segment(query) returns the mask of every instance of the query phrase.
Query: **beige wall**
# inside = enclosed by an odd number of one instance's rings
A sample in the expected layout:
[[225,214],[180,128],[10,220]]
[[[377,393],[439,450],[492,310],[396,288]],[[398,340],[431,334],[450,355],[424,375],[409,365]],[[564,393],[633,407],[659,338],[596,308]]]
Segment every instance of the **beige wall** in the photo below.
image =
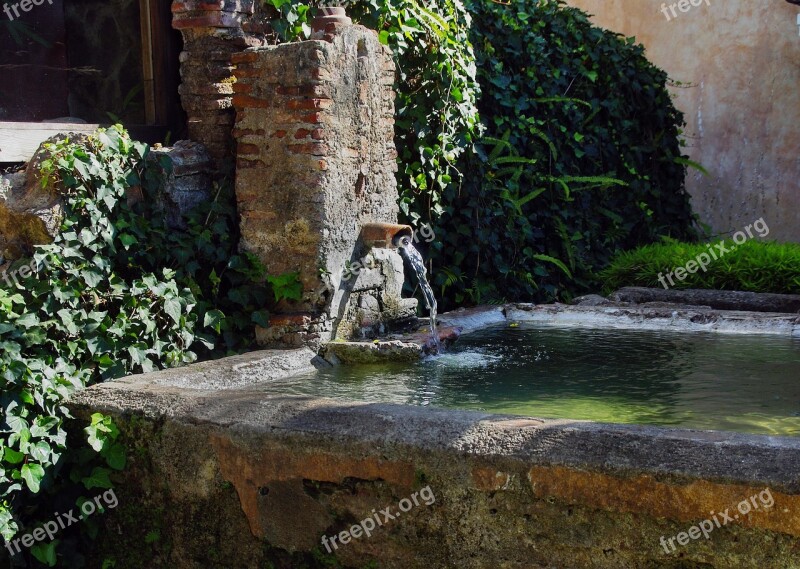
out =
[[[661,11],[663,0],[566,0],[570,4],[595,15],[592,20],[598,25],[635,38],[646,47],[649,59],[668,72],[673,80],[691,84],[688,88],[672,88],[676,104],[686,115],[687,153],[711,173],[708,177],[690,169],[687,180],[695,211],[719,233],[738,230],[763,216],[771,231],[768,238],[800,242],[800,40],[796,18],[800,8],[781,0],[707,0],[683,13],[676,8],[677,18],[668,12],[669,20]],[[667,7],[679,0],[668,0]]]

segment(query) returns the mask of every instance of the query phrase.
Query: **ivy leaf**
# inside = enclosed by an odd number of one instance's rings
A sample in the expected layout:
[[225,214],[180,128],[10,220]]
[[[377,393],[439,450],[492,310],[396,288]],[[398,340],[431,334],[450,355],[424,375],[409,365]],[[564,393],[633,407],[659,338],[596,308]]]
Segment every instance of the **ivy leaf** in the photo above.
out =
[[107,468],[99,467],[94,467],[90,475],[81,480],[86,489],[101,488],[107,489],[113,487],[113,484],[110,479],[110,472]]
[[179,299],[171,298],[166,300],[164,306],[165,311],[172,319],[176,324],[179,324],[181,319],[182,307]]
[[31,554],[40,562],[50,567],[55,567],[57,560],[56,549],[61,540],[55,540],[45,543],[38,543],[31,547]]
[[283,299],[292,300],[302,300],[302,284],[299,279],[299,273],[294,272],[275,276],[268,276],[267,280],[272,286],[276,302]]
[[203,326],[205,328],[211,327],[213,329],[218,333],[220,332],[221,323],[224,321],[225,317],[224,313],[219,310],[214,309],[209,311],[204,315]]
[[126,463],[126,455],[125,448],[122,444],[116,443],[110,447],[108,451],[104,455],[108,465],[115,470],[123,470]]
[[137,244],[139,241],[135,236],[128,234],[120,234],[119,238],[123,245],[126,251],[133,245]]
[[44,470],[41,465],[33,463],[23,464],[21,471],[21,476],[30,491],[34,493],[38,493],[41,481],[44,477]]
[[51,451],[50,445],[44,441],[38,441],[29,446],[29,453],[33,459],[41,463],[45,463],[49,462]]
[[25,457],[23,453],[16,451],[9,447],[5,447],[4,452],[4,459],[11,464],[18,464],[22,462]]

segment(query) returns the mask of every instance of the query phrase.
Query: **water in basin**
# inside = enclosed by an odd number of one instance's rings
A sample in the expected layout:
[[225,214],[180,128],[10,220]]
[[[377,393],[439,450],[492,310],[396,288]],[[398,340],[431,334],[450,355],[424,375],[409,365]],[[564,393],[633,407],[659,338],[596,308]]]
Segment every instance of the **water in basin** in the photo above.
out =
[[270,384],[263,389],[286,394],[321,396],[339,399],[457,408],[540,417],[736,431],[761,434],[800,435],[800,340],[784,337],[594,329],[540,327],[521,324],[517,328],[505,325],[466,335],[447,353],[415,364],[395,364],[336,367]]

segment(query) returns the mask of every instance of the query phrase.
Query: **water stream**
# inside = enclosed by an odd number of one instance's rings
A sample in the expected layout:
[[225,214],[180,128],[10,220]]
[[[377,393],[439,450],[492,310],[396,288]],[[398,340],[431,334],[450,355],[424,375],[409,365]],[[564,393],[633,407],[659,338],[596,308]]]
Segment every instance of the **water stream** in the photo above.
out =
[[436,327],[437,311],[437,302],[433,291],[428,281],[423,257],[414,246],[411,237],[405,236],[398,241],[397,245],[401,254],[410,264],[415,272],[429,312],[429,318],[430,330],[436,353],[441,353],[442,350]]

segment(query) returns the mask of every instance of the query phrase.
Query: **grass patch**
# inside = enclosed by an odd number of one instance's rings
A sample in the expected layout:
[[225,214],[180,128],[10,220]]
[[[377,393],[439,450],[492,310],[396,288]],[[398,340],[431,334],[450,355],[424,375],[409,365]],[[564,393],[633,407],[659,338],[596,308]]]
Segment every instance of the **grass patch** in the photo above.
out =
[[[670,288],[716,289],[791,294],[800,294],[800,244],[750,240],[738,246],[729,240],[722,241],[722,248],[729,250],[723,254],[718,243],[687,243],[670,240],[662,243],[648,245],[619,254],[614,258],[608,267],[598,274],[607,293],[625,286],[664,287],[658,276],[663,276]],[[679,280],[673,273],[679,268],[692,268],[689,261],[704,261],[706,257],[710,260],[704,270],[697,266],[692,274],[687,271],[683,280]],[[672,271],[674,286],[665,278]]]

